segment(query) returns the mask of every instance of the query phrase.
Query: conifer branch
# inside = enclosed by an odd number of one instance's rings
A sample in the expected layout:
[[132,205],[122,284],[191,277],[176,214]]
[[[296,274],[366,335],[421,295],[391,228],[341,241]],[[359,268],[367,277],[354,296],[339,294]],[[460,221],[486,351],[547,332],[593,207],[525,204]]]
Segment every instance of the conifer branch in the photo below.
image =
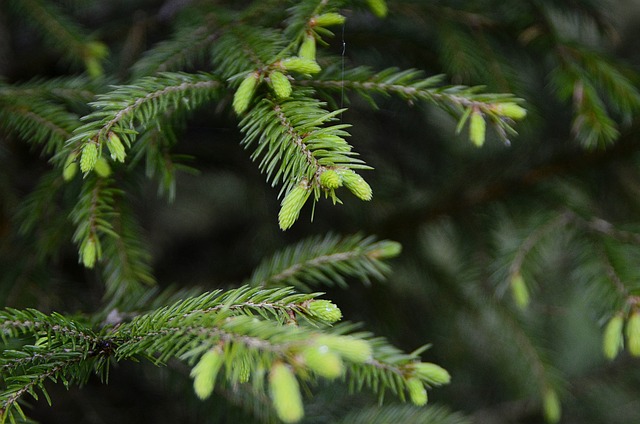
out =
[[367,169],[362,160],[355,158],[356,154],[344,138],[349,135],[344,129],[350,125],[343,124],[321,127],[325,123],[333,121],[340,111],[328,112],[322,108],[323,104],[308,96],[309,92],[295,92],[290,100],[280,101],[265,99],[261,102],[241,121],[240,126],[245,135],[242,143],[246,146],[257,145],[251,159],[260,159],[259,168],[267,174],[267,179],[273,185],[284,183],[281,192],[289,192],[302,178],[306,179],[310,189],[319,192],[324,189],[319,176],[328,169]]
[[[448,373],[438,366],[419,362],[417,352],[406,355],[380,338],[372,338],[369,333],[353,333],[354,325],[343,325],[330,332],[325,327],[341,317],[330,308],[336,308],[326,301],[315,299],[319,294],[298,294],[289,288],[268,290],[244,286],[237,289],[209,293],[185,299],[111,327],[105,327],[96,333],[76,322],[56,314],[48,315],[35,311],[6,310],[0,313],[0,332],[3,342],[25,335],[41,338],[34,347],[26,346],[17,351],[4,351],[0,358],[0,365],[11,373],[7,388],[0,393],[7,416],[19,407],[16,402],[21,395],[34,392],[31,387],[41,386],[44,380],[82,381],[92,372],[102,372],[110,357],[118,361],[142,357],[160,365],[172,358],[179,358],[193,365],[194,388],[199,396],[207,398],[214,386],[204,382],[210,366],[222,367],[225,381],[232,385],[250,381],[255,392],[264,392],[264,370],[270,370],[269,381],[272,390],[279,390],[279,377],[273,377],[284,366],[291,377],[313,382],[319,377],[333,379],[343,374],[343,362],[349,364],[349,371],[344,376],[360,389],[365,384],[381,397],[388,388],[403,400],[407,390],[414,402],[421,405],[424,387],[449,383]],[[272,400],[281,418],[287,413],[277,396]],[[294,316],[299,316],[315,326],[297,325]]]
[[103,258],[102,273],[106,288],[105,299],[109,301],[106,308],[111,308],[115,305],[122,304],[125,298],[131,296],[136,296],[136,293],[141,292],[147,287],[155,285],[156,281],[152,273],[150,262],[151,256],[146,244],[139,224],[122,199],[118,199],[114,206],[111,222],[111,228],[118,237],[106,237],[103,241]]
[[266,68],[286,46],[286,41],[280,32],[272,29],[243,25],[239,24],[231,27],[214,45],[212,54],[214,62],[225,78],[231,78],[254,70]]
[[[344,77],[334,79],[336,70],[330,70],[316,79],[310,80],[302,80],[297,83],[303,86],[309,86],[322,90],[336,91],[351,90],[359,94],[374,105],[377,104],[371,94],[396,95],[411,102],[416,101],[426,101],[433,104],[446,111],[459,120],[457,132],[460,131],[470,116],[479,116],[493,124],[498,133],[503,139],[507,140],[509,135],[516,134],[513,124],[515,120],[522,119],[526,114],[526,110],[518,105],[522,100],[509,94],[481,93],[482,87],[450,86],[442,86],[443,76],[437,75],[425,79],[421,71],[410,69],[402,71],[395,68],[390,68],[375,74],[365,67],[359,67],[346,72]],[[475,135],[471,134],[472,142]]]
[[73,60],[83,62],[90,76],[95,77],[101,76],[103,72],[101,63],[108,54],[107,47],[103,43],[91,40],[84,30],[73,20],[68,17],[54,3],[38,0],[12,0],[8,2],[21,16],[29,19],[32,27],[42,32],[43,39],[57,49],[64,45],[66,55]]
[[322,284],[330,286],[335,285],[346,287],[347,283],[345,277],[354,277],[366,283],[370,283],[371,279],[383,280],[390,269],[383,261],[397,255],[401,248],[398,243],[386,240],[378,241],[373,237],[365,237],[358,235],[343,238],[329,234],[324,237],[312,237],[273,255],[265,260],[257,267],[249,280],[249,285],[266,287],[275,286],[292,286],[300,290],[308,291],[310,286]]
[[16,97],[12,90],[3,91],[0,85],[0,129],[15,134],[23,140],[30,143],[43,146],[43,154],[50,155],[59,151],[72,132],[79,124],[78,117],[62,106],[45,100],[29,97]]
[[367,407],[349,412],[337,421],[338,424],[387,424],[393,422],[408,424],[418,424],[422,423],[437,424],[470,424],[471,420],[460,413],[450,411],[449,409],[438,405],[429,406],[425,408],[418,408],[414,406],[404,405],[376,405],[378,406]]
[[72,222],[77,226],[72,240],[80,247],[80,260],[87,268],[93,268],[95,264],[102,256],[102,247],[101,240],[103,236],[107,235],[118,238],[118,234],[114,231],[111,217],[115,214],[114,205],[114,197],[121,194],[120,190],[111,187],[112,180],[105,179],[92,175],[84,182],[78,201],[71,214]]
[[115,153],[110,144],[115,134],[119,140],[123,141],[129,146],[137,137],[138,131],[136,127],[144,128],[153,124],[156,118],[166,112],[181,109],[191,110],[214,98],[221,87],[219,80],[211,74],[191,74],[177,72],[173,73],[162,73],[157,76],[143,78],[134,85],[119,86],[114,91],[98,96],[98,100],[90,104],[97,110],[83,119],[88,122],[77,129],[66,144],[77,153],[84,145],[94,143],[100,152],[103,144],[107,143],[113,157],[123,161],[125,157]]
[[11,85],[0,83],[0,96],[10,96],[18,99],[28,97],[51,100],[57,102],[64,102],[71,103],[75,105],[83,105],[91,101],[95,97],[97,86],[85,77],[80,76],[78,77],[61,77],[48,79],[46,80],[37,78],[20,84],[13,84]]
[[171,40],[162,42],[146,52],[143,58],[133,65],[132,70],[134,78],[138,78],[170,71],[183,70],[207,57],[207,52],[209,51],[220,36],[220,31],[214,31],[215,26],[213,21],[208,20],[203,24],[181,29],[175,34]]

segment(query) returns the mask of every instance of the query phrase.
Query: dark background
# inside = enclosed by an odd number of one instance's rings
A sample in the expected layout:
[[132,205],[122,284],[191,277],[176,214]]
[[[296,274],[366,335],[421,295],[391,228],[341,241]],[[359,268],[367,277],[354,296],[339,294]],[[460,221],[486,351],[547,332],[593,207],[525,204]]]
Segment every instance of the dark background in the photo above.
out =
[[[601,327],[610,308],[583,283],[588,251],[581,248],[583,227],[566,225],[543,238],[527,264],[532,300],[526,312],[515,308],[501,276],[506,246],[520,243],[551,215],[570,211],[587,220],[597,217],[630,229],[638,227],[640,182],[637,114],[623,123],[619,140],[605,149],[585,150],[571,133],[572,104],[558,98],[549,77],[555,66],[552,45],[523,42],[523,32],[537,24],[534,3],[549,13],[566,37],[620,61],[637,87],[639,58],[640,4],[636,1],[590,2],[469,1],[390,1],[391,15],[382,21],[362,10],[345,9],[348,20],[326,48],[338,61],[345,42],[345,66],[419,68],[429,75],[444,73],[451,84],[484,85],[489,92],[510,92],[525,99],[529,117],[516,127],[520,133],[507,146],[491,132],[483,149],[473,148],[465,133],[455,136],[455,120],[434,106],[379,97],[377,110],[356,95],[348,95],[344,122],[353,123],[350,142],[374,170],[363,174],[374,190],[374,200],[365,204],[345,194],[342,207],[320,201],[310,222],[311,208],[307,204],[294,228],[283,233],[277,227],[278,188],[270,188],[239,144],[241,135],[229,106],[230,96],[190,117],[174,151],[190,155],[199,175],[179,174],[175,202],[156,197],[156,183],[139,179],[140,196],[134,201],[153,254],[154,272],[160,286],[196,286],[206,290],[237,285],[247,278],[262,258],[311,234],[363,232],[398,241],[403,244],[403,254],[392,262],[394,271],[387,281],[366,286],[354,281],[347,290],[322,287],[350,321],[358,321],[408,352],[430,342],[434,345],[422,357],[446,367],[454,377],[451,385],[428,392],[431,403],[447,405],[481,423],[537,423],[543,421],[534,374],[537,367],[549,367],[563,404],[565,423],[640,423],[640,374],[637,361],[626,354],[609,363],[600,354]],[[45,311],[90,312],[99,308],[103,290],[99,274],[78,266],[70,230],[58,254],[42,265],[35,259],[28,240],[14,240],[16,222],[13,212],[49,165],[39,152],[17,138],[0,132],[0,248],[0,304],[16,307],[34,307]],[[241,409],[227,403],[223,391],[204,404],[193,397],[187,367],[176,362],[161,370],[145,364],[127,363],[112,366],[108,386],[93,379],[82,389],[49,384],[54,407],[36,401],[32,417],[43,423],[240,422],[248,419]],[[105,71],[117,83],[130,82],[129,68],[144,52],[190,18],[186,1],[54,1],[111,48]],[[7,84],[81,73],[81,66],[64,60],[9,4],[0,4],[0,75]],[[367,394],[349,396],[339,385],[320,388],[306,409],[308,422],[330,422],[351,406],[373,404]],[[611,24],[599,31],[592,14]],[[206,61],[184,70],[208,70]],[[638,283],[629,269],[629,286]],[[630,257],[638,247],[629,244]]]

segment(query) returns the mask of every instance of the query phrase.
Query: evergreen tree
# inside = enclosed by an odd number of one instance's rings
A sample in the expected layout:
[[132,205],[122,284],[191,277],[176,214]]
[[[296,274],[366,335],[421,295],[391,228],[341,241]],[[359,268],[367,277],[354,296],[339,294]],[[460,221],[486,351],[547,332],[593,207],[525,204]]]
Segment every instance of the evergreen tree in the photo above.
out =
[[634,27],[633,2],[461,1],[308,0],[235,2],[187,1],[8,0],[0,6],[0,297],[0,422],[104,422],[274,422],[373,423],[636,422],[640,355],[639,186],[637,135],[640,100]]

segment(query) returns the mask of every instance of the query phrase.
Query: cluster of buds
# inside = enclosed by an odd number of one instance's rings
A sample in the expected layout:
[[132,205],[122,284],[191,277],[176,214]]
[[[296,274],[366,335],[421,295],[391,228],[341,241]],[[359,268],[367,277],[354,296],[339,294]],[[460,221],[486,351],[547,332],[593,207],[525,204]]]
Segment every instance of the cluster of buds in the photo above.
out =
[[[466,118],[470,113],[469,124],[469,138],[475,146],[480,147],[484,144],[486,136],[486,125],[485,114],[481,111],[479,107],[475,106],[468,110],[461,122],[460,125],[464,125]],[[527,112],[524,108],[514,102],[505,102],[492,105],[484,111],[491,115],[501,119],[516,120],[521,120],[526,116]]]
[[372,190],[370,186],[360,175],[349,169],[326,169],[320,174],[319,178],[321,186],[326,189],[331,190],[344,186],[350,190],[354,195],[362,200],[368,201],[372,199]]
[[625,327],[624,316],[621,312],[616,314],[610,319],[605,327],[603,337],[603,353],[607,359],[612,360],[620,353],[624,347],[625,337],[628,351],[631,356],[640,357],[640,310],[634,309],[630,314],[626,322],[626,330]]
[[316,60],[316,43],[318,38],[317,29],[344,23],[345,17],[337,13],[332,12],[312,17],[308,24],[309,29],[303,36],[297,56],[289,57],[274,62],[262,70],[251,71],[246,75],[235,93],[232,105],[236,114],[241,115],[247,111],[258,87],[265,78],[277,98],[281,99],[288,98],[292,92],[291,78],[290,73],[296,73],[306,75],[318,74],[322,70]]
[[[73,179],[79,169],[86,176],[89,172],[93,171],[100,177],[105,178],[110,176],[112,172],[111,167],[105,158],[101,155],[101,143],[92,140],[85,143],[82,147],[80,154],[79,167],[77,161],[78,153],[74,152],[70,153],[63,167],[62,175],[65,181],[69,181]],[[106,138],[106,144],[110,153],[111,159],[115,161],[124,162],[126,154],[125,148],[119,136],[114,132],[110,131]]]
[[[306,375],[310,372],[324,378],[337,379],[345,373],[345,362],[362,364],[372,360],[374,351],[368,341],[347,335],[330,335],[325,334],[313,338],[296,347],[284,357],[274,360],[267,375],[270,396],[274,409],[280,420],[286,423],[294,423],[300,421],[304,415],[303,400],[297,376],[298,368],[307,369],[300,375]],[[446,370],[436,364],[417,362],[406,365],[405,383],[409,398],[415,405],[421,406],[427,403],[427,387],[450,383],[450,376]],[[201,399],[207,398],[212,394],[216,379],[224,363],[224,350],[218,346],[206,351],[191,371],[191,375],[194,379],[194,390]],[[312,301],[311,303],[332,309],[336,306],[327,301]],[[251,365],[243,362],[242,366],[247,368],[246,374]],[[287,361],[286,357],[293,359]],[[226,366],[226,370],[232,369]],[[246,378],[241,382],[247,382]]]

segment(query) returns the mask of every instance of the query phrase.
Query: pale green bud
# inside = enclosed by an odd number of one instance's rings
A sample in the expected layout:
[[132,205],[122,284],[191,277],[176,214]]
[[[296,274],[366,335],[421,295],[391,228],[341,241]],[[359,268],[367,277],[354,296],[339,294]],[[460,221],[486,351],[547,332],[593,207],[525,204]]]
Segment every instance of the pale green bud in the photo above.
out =
[[561,417],[561,405],[558,397],[556,392],[551,389],[547,389],[543,401],[543,407],[545,419],[547,422],[553,424],[559,422]]
[[397,256],[401,253],[402,249],[402,245],[398,242],[385,240],[377,243],[376,245],[376,249],[368,253],[367,256],[378,259],[385,259],[392,258]]
[[104,158],[105,157],[100,157],[96,162],[94,169],[94,172],[99,176],[103,178],[110,176],[112,171],[110,166]]
[[328,169],[320,174],[320,182],[322,186],[328,189],[336,189],[342,185],[342,180],[340,176],[335,170]]
[[124,146],[121,141],[118,135],[113,132],[109,132],[107,139],[107,146],[110,152],[112,160],[116,160],[120,162],[124,162],[126,155]]
[[343,183],[354,195],[362,200],[366,201],[370,201],[372,198],[372,190],[368,183],[358,174],[351,170],[345,170],[340,173]]
[[250,73],[242,82],[239,87],[235,92],[232,106],[233,106],[235,113],[239,115],[245,112],[249,106],[257,87],[259,79],[259,75],[256,73]]
[[316,345],[326,345],[331,350],[338,353],[345,359],[352,362],[361,363],[365,362],[372,358],[372,349],[370,345],[367,341],[348,336],[341,336],[326,335],[318,337],[316,341]]
[[334,304],[330,301],[326,300],[313,300],[309,302],[308,309],[311,315],[318,318],[328,322],[333,323],[338,321],[342,318],[342,314],[340,309]]
[[283,69],[304,74],[314,74],[319,73],[321,69],[315,60],[299,57],[292,57],[280,61],[280,65]]
[[377,17],[382,18],[386,16],[388,12],[388,10],[387,5],[385,0],[367,0],[367,3],[370,9]]
[[273,365],[269,375],[270,392],[272,401],[278,417],[285,423],[292,423],[297,422],[303,417],[304,413],[302,399],[298,383],[292,370],[285,364],[278,362]]
[[90,269],[94,267],[98,256],[96,241],[92,238],[89,238],[84,244],[81,251],[81,258],[82,262],[85,267]]
[[292,91],[291,83],[287,77],[282,73],[278,71],[274,71],[270,73],[269,77],[273,90],[278,98],[285,98],[290,96]]
[[473,111],[470,118],[469,131],[469,135],[470,139],[477,147],[481,147],[485,143],[486,123],[481,113],[477,111]]
[[80,162],[80,170],[85,174],[91,171],[94,167],[97,161],[98,157],[98,149],[96,144],[92,142],[84,144],[82,151]]
[[415,378],[409,378],[407,381],[407,387],[409,394],[409,396],[413,404],[417,406],[424,406],[427,402],[427,392],[423,384],[419,379]]
[[640,311],[634,311],[627,322],[626,329],[627,344],[628,350],[631,355],[636,357],[640,356]]
[[518,272],[512,276],[510,285],[512,296],[516,304],[520,309],[524,309],[528,306],[529,302],[529,294],[527,286],[522,275]]
[[212,349],[204,353],[196,365],[191,371],[190,375],[194,380],[194,391],[199,398],[204,400],[212,394],[215,384],[215,380],[223,362],[223,353],[218,349]]
[[494,108],[495,112],[500,115],[516,120],[522,119],[526,116],[527,112],[524,108],[515,103],[509,102],[497,104]]
[[97,58],[93,57],[88,57],[84,59],[85,67],[88,75],[92,78],[99,78],[104,74],[104,70],[101,63]]
[[78,167],[76,160],[77,155],[73,153],[68,156],[63,168],[63,173],[62,173],[64,181],[68,181],[72,180],[76,173],[77,173]]
[[89,57],[90,56],[102,59],[108,55],[108,49],[107,45],[101,42],[97,41],[93,41],[88,43],[84,46]]
[[451,379],[450,375],[447,370],[443,368],[436,364],[426,362],[428,363],[417,363],[413,364],[413,369],[416,375],[427,382],[432,385],[439,385],[448,384]]
[[250,377],[251,371],[248,361],[244,359],[239,363],[238,374],[238,379],[240,383],[244,383],[248,382]]
[[617,314],[611,318],[604,329],[603,342],[603,353],[607,359],[612,360],[615,358],[623,347],[623,318],[621,314]]
[[340,376],[343,371],[343,364],[341,358],[337,354],[330,350],[328,346],[324,345],[313,346],[306,349],[302,352],[302,356],[307,367],[320,376],[330,379],[334,379]]
[[279,221],[279,225],[282,230],[286,230],[292,226],[299,216],[300,211],[308,198],[311,192],[308,188],[306,181],[303,181],[291,189],[285,196],[282,202],[278,217]]
[[316,41],[315,37],[311,34],[306,34],[304,39],[299,48],[298,56],[302,58],[314,61],[316,60]]
[[314,17],[311,23],[314,26],[326,27],[329,26],[340,25],[344,23],[346,19],[344,16],[334,12],[330,12]]

